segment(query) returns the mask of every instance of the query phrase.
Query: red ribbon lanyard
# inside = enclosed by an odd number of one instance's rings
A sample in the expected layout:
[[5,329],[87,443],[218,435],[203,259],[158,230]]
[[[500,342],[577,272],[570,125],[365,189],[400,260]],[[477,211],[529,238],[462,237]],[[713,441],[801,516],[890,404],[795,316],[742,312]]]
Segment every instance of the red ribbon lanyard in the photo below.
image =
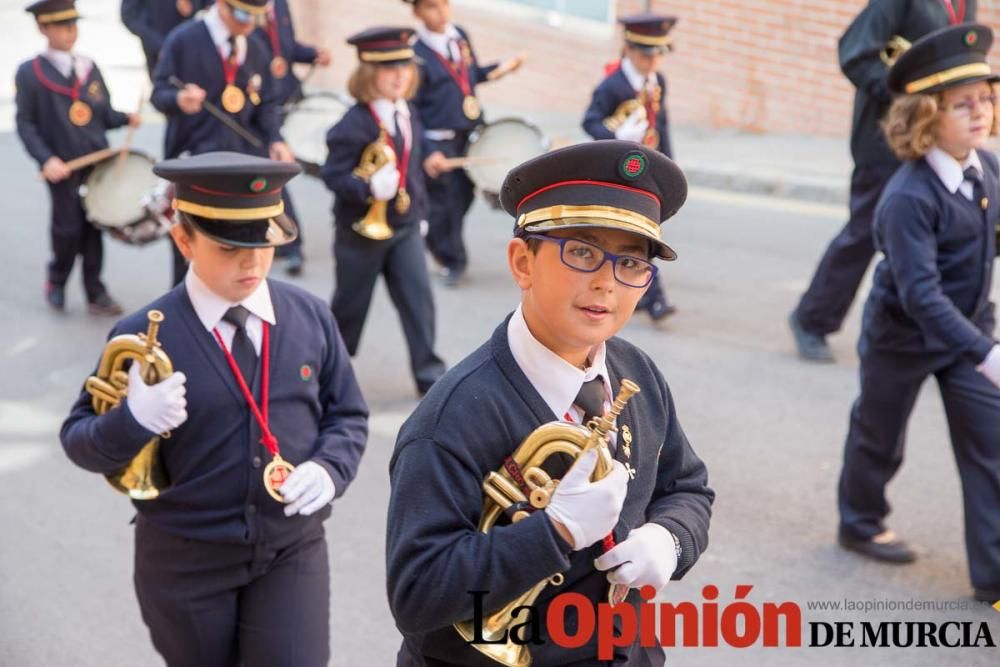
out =
[[[406,190],[408,165],[412,144],[412,131],[406,131],[401,127],[402,123],[403,115],[399,114],[397,121],[397,130],[402,134],[404,147],[401,156],[396,149],[395,142],[390,140],[390,144],[396,156],[396,165],[400,175],[398,187],[402,190]],[[369,111],[378,125],[384,130],[385,126],[376,111],[373,104],[369,104]]]
[[277,57],[281,56],[280,37],[276,14],[272,5],[268,13],[268,20],[267,29],[273,57]]
[[226,85],[229,86],[234,85],[239,68],[239,64],[236,52],[236,47],[235,42],[231,45],[231,54],[227,59],[221,50],[218,51],[223,68]]
[[226,359],[246,401],[259,425],[262,435],[261,442],[273,456],[277,456],[279,452],[278,440],[269,429],[268,418],[269,374],[269,326],[267,322],[263,322],[261,358],[262,367],[261,376],[261,403],[259,408],[253,397],[252,393],[235,360],[222,338],[217,328],[212,330],[225,355]]
[[949,15],[949,21],[952,26],[964,22],[965,12],[965,0],[959,0],[959,8],[957,14],[953,5],[953,0],[941,0]]
[[75,75],[75,70],[71,71],[71,76],[73,80],[73,84],[72,88],[60,85],[50,80],[44,75],[41,65],[41,57],[39,56],[34,59],[32,64],[35,75],[43,86],[49,90],[71,98],[75,102],[79,100],[82,81]]
[[[459,62],[461,69],[456,68],[451,62],[436,51],[432,49],[433,53],[446,69],[458,85],[463,95],[468,96],[472,94],[472,90],[469,79],[469,74],[468,65],[465,60],[464,51],[461,47],[461,42],[459,42]],[[451,44],[449,40],[448,47],[450,54]]]

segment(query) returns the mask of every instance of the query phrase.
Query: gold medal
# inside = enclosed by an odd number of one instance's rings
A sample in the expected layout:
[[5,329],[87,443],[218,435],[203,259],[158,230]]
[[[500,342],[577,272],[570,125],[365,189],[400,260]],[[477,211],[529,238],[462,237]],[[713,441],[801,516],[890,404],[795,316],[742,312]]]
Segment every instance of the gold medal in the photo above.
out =
[[266,491],[271,497],[280,502],[285,502],[283,497],[278,490],[284,483],[288,477],[295,468],[295,466],[282,459],[279,454],[275,454],[273,460],[265,467],[263,475],[263,480]]
[[233,114],[239,113],[243,108],[245,104],[245,96],[242,90],[231,84],[226,86],[221,97],[221,104],[226,111]]
[[471,120],[475,120],[479,118],[481,114],[481,107],[476,97],[472,95],[466,95],[463,100],[462,109],[465,116]]
[[405,189],[400,189],[397,194],[395,205],[396,210],[400,215],[404,214],[409,210],[411,203],[411,198]]
[[654,127],[649,127],[646,132],[643,139],[643,144],[652,148],[657,148],[659,145],[659,133]]
[[272,59],[270,66],[270,70],[273,77],[277,79],[282,79],[288,74],[288,62],[281,56],[277,56]]
[[93,114],[91,107],[83,101],[75,100],[69,108],[68,115],[70,121],[77,127],[84,127],[91,121]]

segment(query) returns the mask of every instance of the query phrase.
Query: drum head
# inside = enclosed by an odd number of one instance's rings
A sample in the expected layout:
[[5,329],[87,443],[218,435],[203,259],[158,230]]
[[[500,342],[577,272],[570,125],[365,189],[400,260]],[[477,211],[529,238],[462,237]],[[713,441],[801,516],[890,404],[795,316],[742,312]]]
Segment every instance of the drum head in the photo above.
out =
[[308,95],[292,107],[285,117],[282,132],[287,144],[295,157],[312,175],[325,162],[327,155],[326,135],[329,129],[341,119],[350,106],[338,96],[331,93],[315,93]]
[[154,160],[142,153],[130,151],[120,160],[117,154],[98,164],[89,175],[85,183],[85,192],[83,202],[89,218],[93,223],[106,227],[121,228],[143,220],[147,215],[145,204],[148,192],[155,188],[159,180],[153,172]]
[[508,172],[518,165],[547,151],[547,142],[541,131],[535,126],[516,118],[506,118],[483,126],[471,137],[467,155],[471,160],[465,168],[469,176],[480,189],[486,192],[499,193],[503,182]]

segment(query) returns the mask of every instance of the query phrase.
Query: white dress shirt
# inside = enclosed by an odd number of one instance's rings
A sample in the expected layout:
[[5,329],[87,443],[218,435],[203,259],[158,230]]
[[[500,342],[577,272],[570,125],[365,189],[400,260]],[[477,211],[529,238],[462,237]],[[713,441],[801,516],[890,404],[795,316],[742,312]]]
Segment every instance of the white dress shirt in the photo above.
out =
[[651,72],[644,77],[636,68],[628,57],[623,57],[621,61],[621,69],[629,83],[637,93],[645,88],[653,89],[658,83],[655,71]]
[[[203,20],[217,50],[221,53],[223,58],[230,58],[230,46],[229,41],[231,34],[219,15],[218,5],[213,5],[203,16]],[[237,62],[241,65],[245,62],[247,51],[246,36],[237,35],[235,41],[237,56]]]
[[401,99],[394,102],[386,98],[379,98],[372,102],[372,107],[377,115],[382,124],[390,135],[395,134],[396,130],[396,123],[395,116],[398,111],[400,117],[402,127],[401,130],[405,141],[408,145],[412,142],[410,118],[410,109],[405,99]]
[[93,63],[89,58],[66,51],[61,51],[49,48],[40,54],[53,65],[62,76],[70,78],[71,71],[75,69],[77,80],[82,82],[86,80],[90,73]]
[[227,301],[213,292],[198,276],[196,267],[192,264],[185,277],[185,286],[196,314],[207,331],[214,336],[213,330],[217,329],[227,349],[231,350],[236,326],[222,319],[226,312],[233,306],[242,305],[250,311],[246,324],[246,332],[257,354],[261,352],[263,329],[263,320],[273,326],[276,322],[267,281],[263,280],[252,294],[238,304]]
[[935,172],[948,191],[953,195],[958,190],[967,200],[972,201],[974,196],[972,184],[964,178],[964,171],[970,166],[974,168],[982,180],[984,176],[984,171],[976,150],[971,150],[965,161],[962,163],[935,145],[925,157],[928,164]]
[[450,23],[446,25],[444,32],[440,33],[432,32],[423,25],[419,25],[416,30],[417,37],[440,55],[457,63],[461,57],[461,53],[458,41],[462,39],[461,35],[455,27]]
[[523,316],[522,308],[518,306],[509,321],[507,331],[508,341],[513,357],[529,381],[558,419],[563,420],[568,413],[575,423],[582,423],[583,412],[573,404],[584,382],[592,380],[599,375],[603,378],[605,389],[605,411],[610,407],[611,388],[606,362],[606,344],[602,342],[593,353],[590,366],[585,370],[575,367],[537,340],[531,332]]

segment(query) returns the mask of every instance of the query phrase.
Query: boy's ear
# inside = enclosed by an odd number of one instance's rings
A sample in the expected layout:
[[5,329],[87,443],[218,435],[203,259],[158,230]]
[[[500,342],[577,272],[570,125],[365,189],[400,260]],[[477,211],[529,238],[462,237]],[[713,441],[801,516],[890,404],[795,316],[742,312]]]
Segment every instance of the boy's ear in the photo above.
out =
[[534,256],[525,240],[520,238],[513,238],[508,242],[507,253],[509,270],[516,283],[521,290],[531,289],[534,263]]
[[191,261],[192,255],[192,250],[191,246],[193,240],[183,225],[178,222],[173,225],[170,230],[170,234],[178,249],[187,261]]

